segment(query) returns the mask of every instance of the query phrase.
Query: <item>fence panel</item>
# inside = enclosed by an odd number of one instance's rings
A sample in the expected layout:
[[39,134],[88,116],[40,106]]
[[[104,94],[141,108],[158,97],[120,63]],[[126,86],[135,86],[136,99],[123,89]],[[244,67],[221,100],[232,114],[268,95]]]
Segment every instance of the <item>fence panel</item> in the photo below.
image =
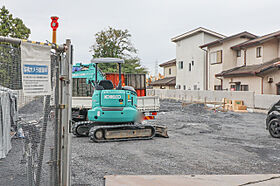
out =
[[[50,181],[51,171],[47,162],[54,159],[52,158],[50,153],[53,153],[54,141],[54,127],[52,119],[48,120],[49,113],[51,108],[49,104],[49,96],[43,96],[27,97],[23,95],[22,87],[21,68],[21,56],[20,47],[14,44],[2,43],[0,46],[0,157],[1,161],[0,174],[0,183],[4,185],[47,185]],[[52,85],[54,86],[56,70],[55,69],[55,64],[60,54],[52,53],[52,55],[50,50],[51,60],[51,67]]]

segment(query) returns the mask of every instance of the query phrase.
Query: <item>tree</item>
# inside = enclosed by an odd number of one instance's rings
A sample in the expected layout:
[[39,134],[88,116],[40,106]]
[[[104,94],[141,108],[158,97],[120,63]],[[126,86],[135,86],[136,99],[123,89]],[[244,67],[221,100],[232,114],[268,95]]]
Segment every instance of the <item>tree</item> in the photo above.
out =
[[[21,88],[21,81],[20,58],[20,54],[18,46],[12,45],[8,43],[1,43],[0,48],[0,85],[10,88],[14,89],[18,89]],[[13,15],[9,13],[9,11],[3,6],[0,10],[0,34],[1,36],[17,38],[24,39],[28,39],[28,38],[30,34],[30,29],[26,27],[21,19],[17,18],[13,18]]]
[[13,18],[13,15],[9,13],[9,11],[3,6],[0,10],[0,35],[3,36],[17,38],[24,39],[28,39],[29,36],[31,32],[30,29],[25,26],[23,22],[20,18]]
[[[140,59],[136,56],[137,52],[137,51],[133,46],[130,40],[131,36],[131,35],[128,30],[124,30],[116,29],[109,27],[108,29],[104,30],[101,31],[95,34],[95,43],[91,48],[93,52],[93,57],[96,58],[103,57],[107,57],[120,58],[125,60],[125,63],[123,65],[123,72],[128,73],[146,73],[146,69],[142,67],[141,68]],[[117,68],[116,64],[100,64],[99,66],[102,70],[104,72],[117,72]]]

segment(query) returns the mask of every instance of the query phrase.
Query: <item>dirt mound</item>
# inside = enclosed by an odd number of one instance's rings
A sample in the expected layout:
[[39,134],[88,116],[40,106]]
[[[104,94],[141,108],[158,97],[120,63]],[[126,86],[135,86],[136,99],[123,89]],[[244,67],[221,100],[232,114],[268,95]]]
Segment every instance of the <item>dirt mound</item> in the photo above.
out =
[[44,97],[36,97],[38,98],[34,98],[36,99],[32,101],[25,105],[19,109],[19,114],[29,114],[42,113],[43,111]]

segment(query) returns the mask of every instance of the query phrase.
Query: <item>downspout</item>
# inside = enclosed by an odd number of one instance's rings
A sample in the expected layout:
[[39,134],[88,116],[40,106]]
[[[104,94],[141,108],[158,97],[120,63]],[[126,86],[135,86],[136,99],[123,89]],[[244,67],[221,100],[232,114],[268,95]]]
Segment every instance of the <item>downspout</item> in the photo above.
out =
[[205,62],[206,60],[205,69],[205,79],[204,77],[205,81],[205,90],[208,90],[208,51],[205,49],[201,48],[202,50],[206,52],[206,57]]
[[248,50],[244,49],[244,66],[246,66],[246,51]]

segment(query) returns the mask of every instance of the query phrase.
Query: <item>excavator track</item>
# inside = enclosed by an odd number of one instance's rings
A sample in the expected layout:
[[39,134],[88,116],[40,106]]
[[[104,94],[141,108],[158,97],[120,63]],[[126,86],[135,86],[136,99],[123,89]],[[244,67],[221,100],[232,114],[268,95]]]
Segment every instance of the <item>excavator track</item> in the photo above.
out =
[[90,121],[82,121],[80,122],[75,122],[72,128],[72,131],[74,135],[78,137],[83,137],[84,135],[84,137],[89,135],[89,132],[90,128],[91,128],[95,126],[96,126],[96,122]]
[[127,125],[117,125],[97,126],[93,127],[89,130],[89,134],[90,140],[91,140],[95,142],[113,142],[120,141],[141,140],[146,140],[151,139],[155,136],[156,130],[153,126],[149,125],[148,125],[147,125],[125,124]]

